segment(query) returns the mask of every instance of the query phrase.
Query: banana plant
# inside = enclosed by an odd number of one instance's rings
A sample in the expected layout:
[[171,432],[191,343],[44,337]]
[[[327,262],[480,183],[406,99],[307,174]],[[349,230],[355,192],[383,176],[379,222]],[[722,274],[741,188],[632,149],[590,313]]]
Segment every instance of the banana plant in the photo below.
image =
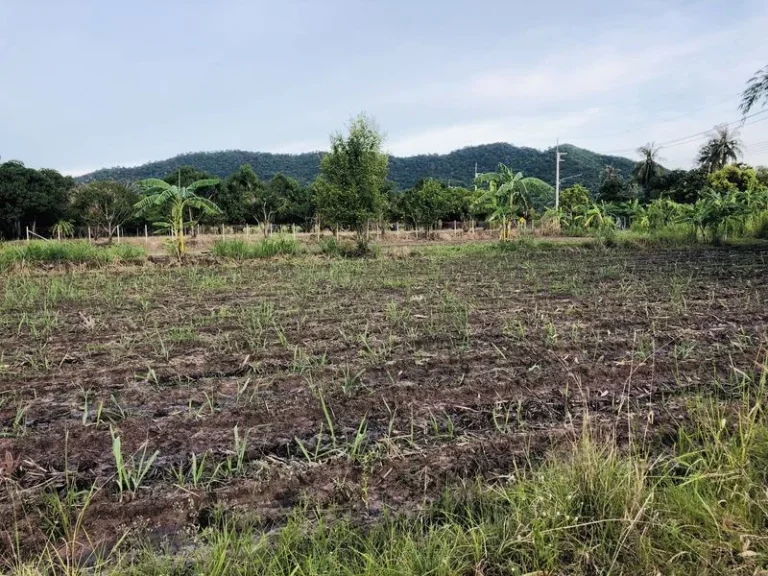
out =
[[572,211],[565,211],[561,208],[548,207],[543,213],[542,220],[549,223],[558,229],[563,230],[567,230],[574,225],[575,217]]
[[147,179],[138,183],[140,187],[147,195],[135,205],[137,216],[141,216],[154,207],[170,206],[170,212],[164,221],[153,223],[156,228],[170,230],[174,236],[176,252],[179,258],[183,257],[186,249],[184,235],[185,228],[195,224],[191,221],[185,221],[185,212],[189,209],[199,210],[206,214],[218,214],[222,211],[212,202],[206,198],[197,195],[196,190],[218,184],[219,179],[205,179],[196,181],[185,187],[169,184],[159,179]]
[[64,237],[65,238],[74,236],[74,227],[71,221],[67,220],[58,220],[54,225],[52,229],[53,234],[56,235],[59,241]]
[[607,213],[607,207],[604,201],[600,203],[593,203],[588,206],[583,214],[578,215],[576,219],[580,221],[582,225],[585,229],[594,229],[598,230],[613,225],[613,221]]
[[499,221],[501,225],[500,241],[505,241],[509,239],[510,225],[516,216],[520,215],[528,219],[530,204],[528,194],[521,172],[513,173],[505,164],[499,164],[497,172],[491,172],[478,175],[475,180],[476,184],[488,184],[488,188],[478,199],[475,203],[484,205],[490,210],[489,222]]

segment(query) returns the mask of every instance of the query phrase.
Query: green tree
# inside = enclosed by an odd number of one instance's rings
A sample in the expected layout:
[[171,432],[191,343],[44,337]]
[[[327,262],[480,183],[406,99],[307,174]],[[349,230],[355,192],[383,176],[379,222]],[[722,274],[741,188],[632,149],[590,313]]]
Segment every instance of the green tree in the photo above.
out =
[[[186,187],[197,181],[215,179],[214,175],[204,170],[201,170],[194,166],[190,165],[184,165],[170,172],[162,179],[169,184]],[[201,188],[197,195],[212,195],[215,191],[215,185],[209,187]]]
[[708,141],[700,147],[697,161],[700,166],[710,173],[714,172],[729,164],[737,162],[740,156],[743,154],[741,141],[738,136],[738,130],[732,130],[726,125],[720,125],[711,133]]
[[620,171],[616,168],[609,165],[604,168],[598,190],[598,199],[604,202],[625,202],[629,201],[635,196],[634,191],[630,185],[624,179]]
[[456,186],[448,186],[444,191],[444,196],[446,203],[446,208],[444,216],[444,220],[466,222],[473,216],[472,205],[475,199],[473,192],[465,188]]
[[580,184],[576,184],[568,188],[561,190],[559,201],[559,207],[566,212],[573,212],[576,207],[589,204],[591,197],[589,190]]
[[21,237],[26,226],[34,232],[40,229],[48,229],[65,216],[71,191],[76,186],[72,177],[64,176],[54,170],[45,169],[37,170],[25,167],[23,163],[16,161],[8,161],[0,165],[0,230],[0,237]]
[[433,177],[420,182],[417,186],[403,193],[403,200],[406,216],[415,226],[423,226],[426,238],[435,227],[438,221],[443,218],[448,208],[448,203],[444,186]]
[[251,215],[252,209],[253,197],[259,195],[260,190],[264,188],[264,184],[249,164],[243,164],[219,186],[219,191],[215,197],[216,203],[222,212],[224,221],[233,224],[243,224],[256,221]]
[[641,161],[636,164],[633,170],[633,176],[643,189],[645,200],[646,202],[650,201],[651,182],[654,178],[658,177],[661,172],[661,167],[658,161],[658,157],[659,147],[652,142],[637,148],[637,153],[642,157]]
[[146,194],[135,206],[138,216],[155,207],[170,207],[170,212],[165,221],[154,223],[156,227],[163,229],[170,229],[176,240],[176,252],[179,258],[184,257],[185,250],[184,230],[186,226],[194,226],[194,221],[184,221],[186,209],[195,209],[207,214],[215,214],[220,213],[220,209],[211,201],[196,194],[197,189],[207,188],[218,184],[218,180],[214,179],[199,180],[185,187],[169,184],[161,179],[145,179],[138,184]]
[[752,167],[744,165],[728,165],[710,174],[708,178],[709,184],[715,191],[724,193],[735,192],[744,192],[756,190],[759,186],[756,173]]
[[285,190],[295,185],[295,181],[290,180],[281,174],[277,174],[264,186],[254,188],[250,193],[248,197],[257,221],[262,227],[264,237],[268,237],[270,233],[276,215],[281,206]]
[[755,171],[756,177],[759,185],[763,187],[768,188],[768,167],[762,166],[756,166]]
[[748,114],[753,107],[760,101],[763,100],[763,105],[768,104],[768,65],[756,73],[748,82],[747,87],[742,94],[742,100],[740,105],[740,109],[744,115]]
[[356,233],[358,244],[363,248],[367,247],[369,222],[378,218],[384,207],[384,197],[382,193],[388,171],[388,157],[381,151],[382,137],[374,122],[362,113],[352,120],[346,138],[341,134],[334,134],[331,139],[331,150],[321,161],[320,170],[321,176],[317,183],[315,199],[318,213],[323,222],[335,227],[342,226],[351,227]]
[[278,222],[282,224],[294,224],[308,231],[311,227],[314,219],[315,211],[313,190],[311,186],[301,186],[293,179],[294,184],[285,189],[285,195],[281,200],[277,213]]
[[657,198],[662,197],[666,197],[678,203],[693,203],[698,199],[700,194],[708,184],[708,174],[706,170],[702,168],[698,168],[693,170],[675,170],[664,173],[651,182],[652,192],[652,196]]
[[131,220],[135,213],[134,206],[138,200],[138,194],[134,185],[125,183],[112,181],[97,181],[78,187],[73,193],[72,206],[78,216],[87,224],[94,227],[97,236],[101,231],[111,241],[118,227]]

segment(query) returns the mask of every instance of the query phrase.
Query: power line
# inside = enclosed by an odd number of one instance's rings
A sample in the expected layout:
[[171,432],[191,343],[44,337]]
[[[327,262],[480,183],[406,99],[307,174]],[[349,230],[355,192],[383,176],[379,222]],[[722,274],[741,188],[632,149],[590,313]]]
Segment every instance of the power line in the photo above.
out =
[[[661,149],[675,147],[681,145],[692,143],[705,137],[709,137],[711,130],[699,135],[695,138],[686,140],[681,142],[677,142],[672,144],[662,145],[660,147]],[[768,117],[766,117],[747,123],[743,124],[743,126],[747,126],[768,120]],[[755,114],[753,115],[768,113],[768,109]],[[724,126],[729,126],[732,124],[727,124]]]
[[[712,132],[713,128],[678,138],[664,142],[659,143],[658,146],[660,149],[673,147],[693,142],[703,137],[707,137]],[[723,124],[717,125],[728,127],[741,123],[744,127],[761,121],[768,120],[768,117],[744,124],[745,120],[756,116],[768,113],[768,108],[751,114],[739,119]],[[626,148],[620,149],[598,152],[603,155],[634,151],[637,148]]]
[[[741,98],[741,94],[737,94],[720,101],[697,107],[678,115],[667,118],[661,118],[657,121],[666,122],[670,122],[702,110],[714,107],[736,99]],[[619,136],[642,131],[646,127],[641,127],[622,131],[594,136],[585,136],[567,139],[568,141],[595,140]]]

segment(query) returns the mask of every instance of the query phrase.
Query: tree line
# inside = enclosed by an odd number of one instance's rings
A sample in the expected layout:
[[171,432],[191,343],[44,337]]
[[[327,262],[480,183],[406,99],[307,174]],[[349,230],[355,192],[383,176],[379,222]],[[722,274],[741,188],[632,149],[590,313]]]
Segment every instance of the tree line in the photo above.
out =
[[[743,147],[736,131],[725,125],[718,127],[701,147],[695,169],[667,171],[660,163],[659,148],[652,143],[637,148],[640,158],[626,177],[617,166],[605,165],[595,191],[578,184],[563,191],[560,204],[555,207],[553,187],[542,180],[525,176],[500,163],[496,171],[478,175],[470,187],[458,186],[431,178],[422,179],[414,186],[400,192],[388,178],[390,157],[382,151],[382,135],[373,121],[362,114],[352,120],[347,134],[332,135],[330,152],[321,157],[319,175],[307,185],[279,173],[264,182],[247,163],[222,180],[191,166],[179,168],[162,179],[146,179],[139,182],[98,181],[81,184],[53,170],[34,170],[14,160],[0,164],[0,235],[4,238],[20,237],[26,232],[68,234],[86,225],[110,240],[119,226],[152,226],[153,230],[183,231],[199,224],[259,224],[267,235],[274,224],[289,224],[306,230],[313,226],[352,229],[361,245],[366,243],[371,222],[406,221],[429,232],[442,221],[486,220],[499,222],[503,239],[514,222],[526,225],[541,217],[569,230],[624,218],[650,221],[651,206],[692,206],[700,211],[676,208],[676,213],[689,215],[694,229],[706,232],[706,211],[735,218],[746,210],[761,210],[768,193],[768,168],[753,168],[740,162]],[[750,80],[740,108],[745,115],[758,103],[768,103],[768,65]]]

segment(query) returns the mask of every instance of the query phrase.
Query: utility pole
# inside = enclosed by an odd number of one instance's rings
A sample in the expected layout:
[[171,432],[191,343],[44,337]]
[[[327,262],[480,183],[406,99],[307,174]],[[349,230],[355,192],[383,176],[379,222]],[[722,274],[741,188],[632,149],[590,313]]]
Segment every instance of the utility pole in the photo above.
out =
[[555,205],[555,209],[559,208],[560,182],[560,163],[563,155],[564,156],[568,154],[564,153],[559,153],[559,137],[556,146],[556,190]]

